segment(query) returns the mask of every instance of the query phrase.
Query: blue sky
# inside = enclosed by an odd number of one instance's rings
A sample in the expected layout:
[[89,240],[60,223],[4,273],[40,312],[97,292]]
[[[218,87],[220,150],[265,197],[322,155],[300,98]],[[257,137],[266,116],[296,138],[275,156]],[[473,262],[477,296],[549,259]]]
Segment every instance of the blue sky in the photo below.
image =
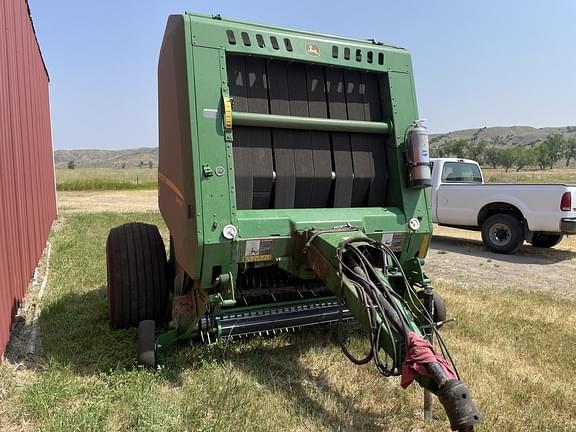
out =
[[102,0],[95,2],[64,0],[29,0],[39,39],[51,78],[51,95],[54,147],[60,149],[97,148],[116,149],[157,146],[156,72],[158,55],[168,14],[190,11],[210,13],[251,21],[360,38],[373,38],[408,49],[412,52],[420,117],[427,118],[431,133],[486,126],[524,125],[537,127],[576,125],[576,3],[572,0],[526,1],[427,1],[423,0],[338,2],[334,1],[234,1]]

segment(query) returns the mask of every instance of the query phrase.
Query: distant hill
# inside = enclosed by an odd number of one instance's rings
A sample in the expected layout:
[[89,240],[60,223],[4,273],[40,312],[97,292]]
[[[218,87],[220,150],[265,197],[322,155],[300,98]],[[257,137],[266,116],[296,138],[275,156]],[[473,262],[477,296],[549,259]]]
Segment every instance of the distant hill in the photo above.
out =
[[434,134],[430,135],[430,145],[435,148],[450,140],[461,139],[463,138],[475,143],[483,139],[492,145],[505,147],[512,146],[523,146],[533,144],[541,141],[551,134],[563,134],[565,138],[576,137],[576,126],[538,128],[526,126],[513,126],[509,127],[484,127],[477,129],[469,129],[450,132],[443,134]]
[[141,161],[147,164],[151,160],[156,167],[158,164],[158,148],[137,148],[139,149],[117,150],[56,150],[54,153],[55,164],[57,168],[65,168],[70,161],[74,161],[77,168],[88,167],[121,167],[123,163],[128,167],[138,167]]
[[[430,143],[432,147],[438,147],[447,141],[464,138],[474,143],[483,139],[492,145],[505,147],[510,146],[521,146],[533,144],[543,140],[549,135],[558,133],[563,135],[567,138],[576,137],[576,126],[570,126],[554,128],[537,128],[526,126],[513,126],[509,127],[484,127],[477,129],[458,130],[442,134],[430,134]],[[158,148],[140,148],[124,150],[56,150],[54,154],[56,168],[65,168],[70,161],[74,161],[77,167],[119,167],[124,163],[128,167],[137,167],[142,160],[146,165],[151,160],[156,167],[158,163]]]

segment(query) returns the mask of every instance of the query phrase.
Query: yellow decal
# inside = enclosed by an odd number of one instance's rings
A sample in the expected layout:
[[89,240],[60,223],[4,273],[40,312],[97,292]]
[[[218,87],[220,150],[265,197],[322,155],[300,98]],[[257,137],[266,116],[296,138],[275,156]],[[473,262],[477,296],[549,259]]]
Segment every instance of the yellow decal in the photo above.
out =
[[245,262],[257,262],[272,261],[272,255],[256,255],[254,256],[245,256],[244,259]]
[[224,126],[227,130],[232,128],[232,106],[231,101],[229,97],[224,97]]

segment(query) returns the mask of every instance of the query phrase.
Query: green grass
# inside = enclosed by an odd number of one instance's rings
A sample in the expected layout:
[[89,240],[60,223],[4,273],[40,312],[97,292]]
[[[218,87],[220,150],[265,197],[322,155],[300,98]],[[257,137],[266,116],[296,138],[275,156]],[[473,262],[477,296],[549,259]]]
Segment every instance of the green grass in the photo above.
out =
[[107,190],[130,190],[157,189],[157,168],[151,169],[146,167],[144,168],[77,168],[72,170],[68,169],[56,169],[56,182],[57,190],[62,191],[84,191]]
[[[50,281],[44,299],[41,320],[41,356],[44,365],[35,371],[17,371],[6,366],[0,367],[0,423],[2,430],[83,431],[276,431],[448,431],[449,427],[439,403],[435,403],[434,420],[430,425],[421,420],[422,392],[415,386],[406,391],[401,390],[396,379],[385,379],[377,374],[373,365],[355,366],[340,353],[331,331],[308,331],[272,338],[254,338],[247,341],[222,342],[209,346],[181,346],[170,350],[160,358],[162,366],[150,372],[135,365],[135,330],[112,331],[107,320],[105,258],[105,240],[110,227],[133,220],[162,224],[158,214],[92,214],[67,216],[64,226],[53,234],[53,252]],[[539,294],[513,291],[467,290],[449,284],[437,287],[445,298],[451,315],[458,318],[457,324],[448,325],[443,332],[466,382],[470,385],[477,404],[487,418],[478,431],[575,431],[576,424],[573,414],[576,401],[574,374],[576,370],[575,302]]]

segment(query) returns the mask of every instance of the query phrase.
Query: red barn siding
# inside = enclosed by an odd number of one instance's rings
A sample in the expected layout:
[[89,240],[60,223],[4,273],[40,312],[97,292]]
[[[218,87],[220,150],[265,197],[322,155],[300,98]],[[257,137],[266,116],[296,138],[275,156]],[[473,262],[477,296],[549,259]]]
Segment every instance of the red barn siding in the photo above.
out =
[[0,356],[4,353],[9,337],[12,320],[40,258],[56,214],[56,199],[53,162],[49,102],[49,80],[35,35],[26,0],[1,0],[0,5]]

